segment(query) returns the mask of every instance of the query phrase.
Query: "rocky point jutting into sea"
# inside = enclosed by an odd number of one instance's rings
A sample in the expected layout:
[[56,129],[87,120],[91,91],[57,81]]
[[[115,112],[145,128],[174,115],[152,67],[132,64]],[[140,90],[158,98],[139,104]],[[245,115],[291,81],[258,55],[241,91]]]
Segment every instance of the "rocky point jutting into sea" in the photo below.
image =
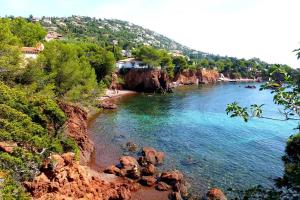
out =
[[[151,69],[132,69],[128,71],[130,72],[125,73],[124,78],[124,85],[120,87],[127,89],[134,90],[140,92],[171,92],[172,88],[180,85],[189,85],[202,83],[206,84],[207,83],[216,83],[220,76],[218,72],[214,70],[206,70],[204,69],[192,71],[193,70],[185,70],[181,72],[176,73],[174,78],[170,78],[167,73],[163,70]],[[120,88],[115,85],[117,84],[112,84],[113,87]]]

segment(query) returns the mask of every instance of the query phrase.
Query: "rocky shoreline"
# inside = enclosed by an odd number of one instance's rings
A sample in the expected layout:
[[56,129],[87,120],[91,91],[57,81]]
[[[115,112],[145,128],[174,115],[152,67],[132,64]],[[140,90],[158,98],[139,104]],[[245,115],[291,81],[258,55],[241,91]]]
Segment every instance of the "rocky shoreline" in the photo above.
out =
[[[23,183],[34,199],[88,199],[111,200],[127,200],[131,199],[136,200],[140,200],[154,199],[152,198],[164,200],[169,199],[173,200],[187,199],[189,194],[188,191],[189,185],[185,180],[183,174],[179,171],[175,170],[159,172],[157,167],[163,164],[165,154],[150,147],[144,147],[137,158],[130,156],[121,156],[119,162],[108,166],[105,170],[97,169],[97,166],[88,165],[95,150],[94,143],[88,133],[88,112],[76,105],[59,102],[59,106],[66,114],[68,119],[64,127],[65,133],[76,141],[80,149],[80,159],[76,161],[74,153],[67,153],[60,155],[56,154],[52,155],[45,161],[41,169],[41,173],[32,180],[34,181]],[[137,93],[130,91],[124,91],[109,90],[113,95],[108,95],[100,100],[99,107],[107,109],[116,109],[115,100],[119,97]],[[222,191],[215,187],[206,194],[206,199],[227,199]],[[188,75],[186,74],[176,78],[179,84],[194,84],[197,76],[193,74]],[[206,78],[207,82],[215,82],[217,75],[212,72],[214,78]],[[157,72],[154,72],[154,79],[156,78]],[[165,87],[168,82],[163,82]],[[155,83],[161,84],[161,81]],[[189,78],[193,79],[192,83]]]

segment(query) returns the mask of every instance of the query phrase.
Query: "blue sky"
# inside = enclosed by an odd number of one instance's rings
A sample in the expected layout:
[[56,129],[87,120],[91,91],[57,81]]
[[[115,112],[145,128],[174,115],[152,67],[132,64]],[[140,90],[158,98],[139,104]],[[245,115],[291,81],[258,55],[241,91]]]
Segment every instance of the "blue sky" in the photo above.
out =
[[300,19],[300,0],[121,0],[22,0],[0,0],[0,15],[30,16],[29,14],[36,16],[60,16],[81,15],[102,18],[112,18],[126,20],[153,30],[190,47],[203,51],[222,55],[235,56],[241,58],[247,58],[258,57],[270,63],[282,63],[291,65],[293,67],[300,67],[300,60],[297,60],[293,50],[300,47],[300,28],[298,20]]

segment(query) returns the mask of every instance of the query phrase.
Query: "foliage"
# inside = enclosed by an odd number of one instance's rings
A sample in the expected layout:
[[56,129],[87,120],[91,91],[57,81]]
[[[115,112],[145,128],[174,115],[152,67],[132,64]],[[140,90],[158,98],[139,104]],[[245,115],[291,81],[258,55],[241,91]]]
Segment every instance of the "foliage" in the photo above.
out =
[[83,100],[97,94],[97,84],[95,70],[91,66],[89,62],[82,49],[79,45],[53,41],[46,44],[45,49],[40,56],[38,61],[43,68],[45,72],[49,79],[49,83],[53,83],[55,86],[54,90],[57,95],[66,99],[76,101]]
[[161,58],[160,51],[152,47],[148,46],[143,46],[135,50],[134,55],[135,55],[137,59],[141,60],[143,63],[147,65],[151,68],[155,68],[160,66],[161,62]]
[[42,26],[38,23],[33,23],[29,22],[22,18],[13,18],[15,19],[11,20],[11,32],[20,39],[23,45],[26,46],[35,46],[38,42],[43,40],[46,34],[46,32]]
[[[94,69],[96,73],[98,82],[100,82],[105,76],[110,75],[115,69],[115,58],[113,53],[104,49],[99,46],[99,45],[88,43],[84,43],[80,45],[82,48],[86,57],[90,64]],[[117,59],[119,59],[120,55],[115,55]],[[113,49],[113,52],[114,52],[118,51]]]
[[2,179],[4,180],[1,185],[0,188],[0,199],[5,200],[16,200],[14,199],[23,200],[29,200],[30,198],[28,194],[24,191],[24,189],[19,182],[16,181],[12,176],[12,172],[6,171],[1,171],[0,174],[0,179]]

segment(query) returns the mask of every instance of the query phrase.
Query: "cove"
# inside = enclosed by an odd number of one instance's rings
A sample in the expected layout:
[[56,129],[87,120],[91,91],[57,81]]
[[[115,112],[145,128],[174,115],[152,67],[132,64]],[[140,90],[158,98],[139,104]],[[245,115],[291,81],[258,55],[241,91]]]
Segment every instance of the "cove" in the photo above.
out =
[[274,184],[273,179],[283,175],[283,164],[281,160],[288,137],[295,132],[296,122],[290,121],[275,121],[263,119],[251,119],[247,124],[238,118],[230,118],[225,111],[227,104],[236,101],[243,106],[248,106],[253,103],[264,104],[264,115],[271,117],[282,117],[278,110],[278,106],[274,105],[270,90],[259,91],[259,84],[250,84],[256,85],[256,89],[245,89],[246,83],[227,83],[212,85],[186,86],[176,88],[173,94],[139,94],[134,96],[121,98],[118,103],[119,107],[116,111],[104,111],[90,124],[89,131],[95,143],[96,150],[94,164],[103,168],[111,164],[118,163],[118,158],[123,154],[127,154],[124,147],[127,142],[135,142],[139,147],[150,146],[166,153],[165,164],[160,168],[171,169],[178,169],[183,172],[192,186],[192,192],[201,194],[211,187],[219,187],[226,192],[230,188],[241,190],[257,185],[270,186]]

